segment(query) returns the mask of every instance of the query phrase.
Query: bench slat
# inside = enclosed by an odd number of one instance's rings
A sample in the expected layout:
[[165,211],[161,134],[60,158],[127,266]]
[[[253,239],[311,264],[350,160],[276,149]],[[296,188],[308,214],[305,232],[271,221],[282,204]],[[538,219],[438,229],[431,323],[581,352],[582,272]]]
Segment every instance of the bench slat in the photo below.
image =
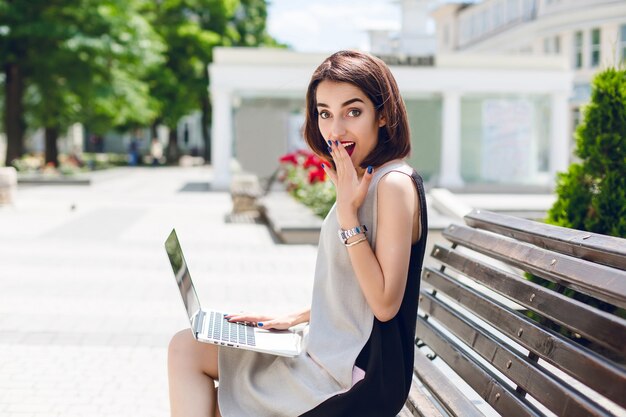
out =
[[[444,415],[433,403],[433,399],[427,397],[425,393],[413,383],[410,388],[409,394],[405,408],[407,412],[406,416],[425,417],[449,417],[447,413]],[[416,354],[423,356],[420,352]]]
[[576,257],[626,270],[626,240],[604,235],[546,224],[516,217],[482,210],[474,210],[465,216],[465,222],[470,226],[498,233],[548,249]]
[[452,225],[445,229],[443,235],[452,242],[502,261],[539,276],[595,297],[620,307],[626,308],[626,271],[621,270],[556,253],[526,243],[514,241],[488,232],[457,225]]
[[626,320],[600,310],[529,281],[514,274],[506,272],[457,251],[436,245],[432,256],[436,259],[491,289],[511,299],[517,303],[546,317],[626,357]]
[[396,417],[420,417],[419,414],[414,414],[408,409],[406,405],[402,408],[402,409],[397,415]]
[[[544,416],[534,406],[514,392],[509,385],[504,382],[496,375],[481,364],[477,360],[466,353],[452,340],[435,328],[422,317],[418,316],[416,333],[419,338],[430,347],[469,385],[490,405],[502,416],[531,417]],[[448,386],[452,385],[448,379]],[[466,416],[462,412],[460,416]]]
[[622,368],[611,364],[607,360],[593,352],[543,328],[528,318],[483,295],[441,272],[428,267],[423,274],[423,284],[430,286],[442,292],[518,343],[576,379],[580,380],[593,389],[622,406],[626,406],[626,400],[623,394],[626,390],[626,371]]
[[494,337],[481,327],[462,317],[439,299],[426,292],[422,292],[420,299],[420,308],[429,315],[429,319],[434,319],[471,348],[504,375],[549,409],[559,416],[577,417],[600,416],[605,417],[614,415],[549,372],[541,369],[533,362]]
[[[448,379],[419,349],[415,348],[414,363],[414,374],[429,390],[432,394],[436,396],[442,406],[446,408],[452,416],[459,417],[482,417],[484,416],[476,407],[457,387],[452,385]],[[418,411],[422,411],[416,403]]]

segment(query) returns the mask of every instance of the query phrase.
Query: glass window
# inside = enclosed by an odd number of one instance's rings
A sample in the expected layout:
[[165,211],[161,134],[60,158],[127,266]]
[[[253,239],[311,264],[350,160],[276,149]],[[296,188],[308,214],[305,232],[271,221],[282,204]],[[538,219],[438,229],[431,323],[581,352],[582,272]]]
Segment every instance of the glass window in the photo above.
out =
[[583,56],[582,52],[583,42],[583,32],[579,31],[575,33],[574,40],[574,64],[575,68],[582,68],[583,64]]
[[546,182],[546,174],[548,170],[551,119],[550,98],[544,95],[531,96],[517,95],[468,95],[461,97],[461,175],[467,182],[519,184],[542,184]]
[[508,0],[507,3],[507,9],[506,13],[508,22],[515,20],[518,16],[519,15],[518,4],[518,0]]
[[600,40],[601,36],[600,33],[600,29],[596,28],[591,31],[591,66],[594,67],[598,66],[600,62]]
[[495,4],[493,12],[494,14],[493,20],[494,22],[494,28],[497,28],[502,25],[503,19],[503,3],[499,1]]
[[554,37],[554,50],[555,54],[560,54],[561,50],[560,41],[560,35],[559,37],[558,35]]
[[549,54],[551,53],[550,42],[550,38],[544,38],[543,47],[544,54]]

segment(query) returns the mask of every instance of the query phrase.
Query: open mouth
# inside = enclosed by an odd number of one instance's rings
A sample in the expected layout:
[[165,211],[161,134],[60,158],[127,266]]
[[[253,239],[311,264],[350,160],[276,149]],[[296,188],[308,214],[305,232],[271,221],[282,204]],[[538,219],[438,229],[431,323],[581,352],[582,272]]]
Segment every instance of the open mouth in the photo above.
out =
[[342,144],[348,154],[351,156],[355,148],[355,143],[353,142],[343,142],[340,144]]

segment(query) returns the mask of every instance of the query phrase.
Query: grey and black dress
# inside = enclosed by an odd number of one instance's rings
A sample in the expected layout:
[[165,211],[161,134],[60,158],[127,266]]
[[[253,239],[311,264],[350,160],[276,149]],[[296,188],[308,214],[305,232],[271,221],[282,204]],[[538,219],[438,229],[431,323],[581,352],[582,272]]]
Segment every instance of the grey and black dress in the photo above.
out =
[[[224,417],[293,417],[302,415],[306,417],[361,416],[383,417],[396,415],[406,399],[411,383],[414,349],[414,340],[421,267],[424,255],[427,231],[427,218],[425,196],[421,177],[403,161],[397,160],[382,165],[375,172],[365,200],[358,213],[359,220],[369,228],[368,239],[374,250],[376,246],[377,186],[382,177],[393,170],[411,176],[417,191],[420,209],[420,238],[411,248],[409,271],[403,300],[397,315],[387,322],[381,322],[375,318],[361,290],[351,264],[346,248],[337,238],[338,222],[334,206],[324,221],[321,232],[316,266],[309,328],[305,338],[305,348],[299,357],[288,358],[241,350],[224,348],[219,350],[219,397],[220,411]],[[354,366],[365,370],[365,378],[352,386]]]

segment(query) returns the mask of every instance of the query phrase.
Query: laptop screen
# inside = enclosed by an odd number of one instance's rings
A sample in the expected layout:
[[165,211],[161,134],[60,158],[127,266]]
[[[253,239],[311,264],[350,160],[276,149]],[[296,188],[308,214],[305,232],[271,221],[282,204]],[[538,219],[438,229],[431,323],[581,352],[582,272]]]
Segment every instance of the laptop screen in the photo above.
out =
[[193,318],[200,309],[200,304],[187,267],[175,230],[173,230],[165,242],[165,248],[169,258],[176,280],[178,286],[191,324],[193,327]]

